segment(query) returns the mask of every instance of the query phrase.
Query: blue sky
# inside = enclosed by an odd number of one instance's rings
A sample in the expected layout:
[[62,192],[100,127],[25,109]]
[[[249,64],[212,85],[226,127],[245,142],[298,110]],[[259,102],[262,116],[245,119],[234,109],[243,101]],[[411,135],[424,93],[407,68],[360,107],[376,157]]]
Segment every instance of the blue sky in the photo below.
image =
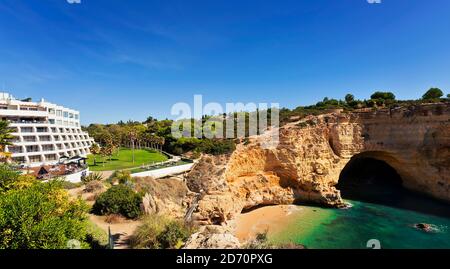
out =
[[170,117],[171,106],[177,102],[193,103],[193,94],[203,94],[206,102],[279,102],[281,106],[292,108],[317,102],[325,96],[339,98],[350,92],[359,98],[367,98],[374,90],[390,90],[403,99],[420,97],[426,89],[436,86],[450,93],[450,0],[382,0],[382,4],[368,4],[366,0],[213,0],[163,0],[159,1],[139,0],[81,0],[81,4],[68,4],[66,0],[0,0],[0,86],[18,97],[45,98],[50,101],[81,110],[82,124],[113,122],[130,119],[143,120],[149,115],[159,118]]

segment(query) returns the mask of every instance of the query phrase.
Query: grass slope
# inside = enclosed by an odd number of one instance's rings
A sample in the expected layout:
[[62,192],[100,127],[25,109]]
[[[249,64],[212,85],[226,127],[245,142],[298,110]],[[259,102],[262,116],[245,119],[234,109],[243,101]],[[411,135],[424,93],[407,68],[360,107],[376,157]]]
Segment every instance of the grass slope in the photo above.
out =
[[111,161],[105,158],[105,163],[103,163],[104,160],[102,156],[96,155],[97,165],[94,165],[94,155],[89,155],[87,162],[91,171],[110,171],[126,169],[130,168],[139,167],[143,164],[150,164],[154,162],[162,162],[168,159],[165,155],[155,151],[149,150],[135,150],[135,163],[132,162],[132,149],[121,149],[119,154],[112,155]]

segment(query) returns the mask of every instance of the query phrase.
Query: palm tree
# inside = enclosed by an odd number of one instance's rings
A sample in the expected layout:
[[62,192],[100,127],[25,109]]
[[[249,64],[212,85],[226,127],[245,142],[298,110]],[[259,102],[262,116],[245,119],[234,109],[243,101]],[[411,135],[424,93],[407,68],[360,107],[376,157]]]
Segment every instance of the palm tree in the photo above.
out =
[[101,148],[100,153],[102,155],[103,161],[103,168],[105,165],[106,161],[106,157],[111,156],[111,147],[105,146]]
[[121,144],[119,140],[116,140],[113,142],[114,150],[117,156],[121,155],[120,154]]
[[146,133],[144,137],[145,144],[146,148],[152,148],[153,139],[154,139],[152,134]]
[[138,134],[137,135],[137,130],[132,126],[130,126],[127,132],[129,140],[130,140],[132,148],[132,159],[133,165],[135,162],[135,144]]
[[11,133],[14,131],[9,127],[9,123],[6,121],[0,121],[0,157],[1,161],[5,161],[5,162],[9,161],[11,157],[11,153],[7,152],[6,151],[6,146],[14,145],[11,141],[14,137]]
[[110,161],[112,160],[112,156],[116,150],[117,149],[116,146],[112,140],[111,143],[110,142],[107,146],[106,145],[109,158],[109,162]]
[[164,137],[157,137],[157,141],[159,148],[158,147],[159,151],[161,151],[162,153],[163,149],[163,145],[165,144],[165,140]]
[[96,159],[96,155],[100,154],[101,150],[100,146],[98,144],[94,143],[90,148],[91,155],[92,154],[93,154],[94,162],[94,166],[98,165],[97,164]]

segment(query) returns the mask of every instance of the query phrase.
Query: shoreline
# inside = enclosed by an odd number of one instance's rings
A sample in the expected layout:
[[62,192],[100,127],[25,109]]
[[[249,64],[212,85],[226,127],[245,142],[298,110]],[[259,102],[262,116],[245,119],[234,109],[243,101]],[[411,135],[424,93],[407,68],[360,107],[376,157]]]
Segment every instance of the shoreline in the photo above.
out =
[[299,217],[306,213],[305,208],[301,206],[291,205],[274,205],[272,206],[267,206],[242,214],[237,217],[235,222],[236,226],[235,235],[241,242],[244,242],[255,238],[258,234],[265,233],[270,237],[272,237],[286,229],[289,225]]

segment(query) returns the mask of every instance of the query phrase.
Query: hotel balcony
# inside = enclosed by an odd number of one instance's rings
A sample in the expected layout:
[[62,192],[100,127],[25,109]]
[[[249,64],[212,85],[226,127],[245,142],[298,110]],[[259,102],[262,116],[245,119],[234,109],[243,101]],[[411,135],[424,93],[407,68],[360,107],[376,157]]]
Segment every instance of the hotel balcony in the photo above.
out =
[[2,116],[17,117],[44,117],[48,116],[48,112],[47,111],[31,110],[17,110],[5,109],[7,110],[2,110],[1,113]]

